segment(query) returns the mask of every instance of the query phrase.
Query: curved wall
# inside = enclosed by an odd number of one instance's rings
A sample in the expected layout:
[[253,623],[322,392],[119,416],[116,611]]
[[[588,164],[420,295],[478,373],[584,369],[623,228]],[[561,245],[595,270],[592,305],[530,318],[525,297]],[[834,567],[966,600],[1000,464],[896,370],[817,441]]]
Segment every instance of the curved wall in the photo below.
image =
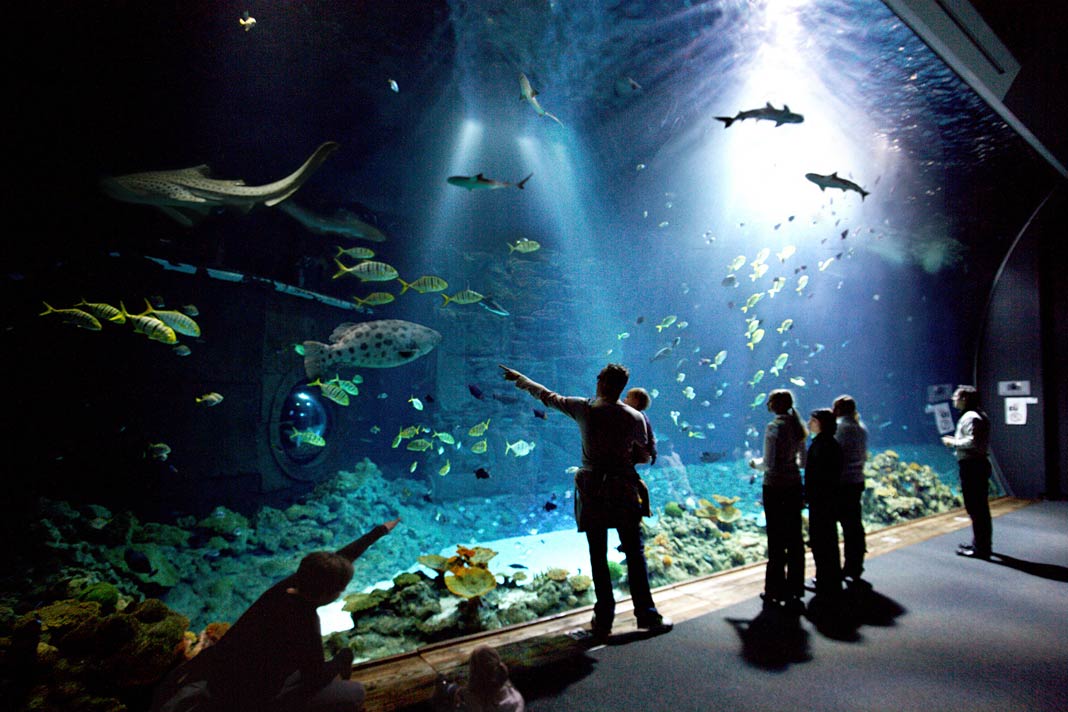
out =
[[1055,326],[1068,318],[1063,287],[1064,261],[1063,237],[1066,223],[1066,192],[1063,184],[1036,211],[1021,232],[992,289],[976,361],[976,380],[982,394],[984,406],[992,419],[992,449],[1008,492],[1021,497],[1058,496],[1065,491],[1064,433],[1066,391],[1063,364],[1068,356],[1066,329]]

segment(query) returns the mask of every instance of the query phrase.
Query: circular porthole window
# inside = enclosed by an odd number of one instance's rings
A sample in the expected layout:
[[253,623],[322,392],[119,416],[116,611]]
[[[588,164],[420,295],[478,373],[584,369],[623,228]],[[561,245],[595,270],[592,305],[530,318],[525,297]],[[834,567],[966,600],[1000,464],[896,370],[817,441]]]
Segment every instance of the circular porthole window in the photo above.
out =
[[313,461],[323,452],[330,423],[330,415],[317,392],[314,392],[304,384],[298,384],[288,394],[283,404],[279,419],[279,439],[286,457],[295,464],[304,465]]

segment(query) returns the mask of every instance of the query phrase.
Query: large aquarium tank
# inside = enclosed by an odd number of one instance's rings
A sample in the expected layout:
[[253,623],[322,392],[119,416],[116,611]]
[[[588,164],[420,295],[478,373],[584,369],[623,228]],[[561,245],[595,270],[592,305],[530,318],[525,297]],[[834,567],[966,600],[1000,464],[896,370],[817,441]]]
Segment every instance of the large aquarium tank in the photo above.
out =
[[[162,643],[153,669],[126,670],[112,693],[127,702],[224,628],[312,550],[337,548],[397,516],[401,525],[360,558],[345,598],[321,613],[329,648],[350,646],[363,661],[465,634],[529,621],[593,602],[584,538],[575,532],[573,475],[581,454],[576,424],[502,380],[502,363],[565,395],[591,396],[603,365],[621,362],[648,393],[660,458],[643,471],[654,509],[643,525],[653,585],[684,581],[765,558],[761,478],[747,463],[761,453],[768,392],[787,387],[802,414],[850,393],[871,436],[864,512],[869,531],[962,506],[954,458],[942,445],[953,386],[970,381],[979,314],[999,264],[1019,228],[1056,181],[1055,172],[890,10],[878,0],[529,0],[441,0],[423,3],[309,2],[57,3],[38,26],[39,46],[19,74],[2,303],[7,380],[4,546],[0,635],[10,649],[32,618],[43,626],[50,674],[71,684],[27,691],[57,710],[101,689],[60,664],[69,627],[126,615]],[[115,643],[106,653],[119,660],[134,643]],[[618,595],[627,595],[625,567],[617,567]]]

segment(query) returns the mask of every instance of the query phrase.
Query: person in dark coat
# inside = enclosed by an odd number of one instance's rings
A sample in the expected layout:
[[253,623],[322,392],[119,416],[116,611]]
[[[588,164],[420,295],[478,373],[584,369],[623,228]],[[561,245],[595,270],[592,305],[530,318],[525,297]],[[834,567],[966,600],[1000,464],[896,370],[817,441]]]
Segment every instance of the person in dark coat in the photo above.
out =
[[806,430],[795,408],[792,392],[786,389],[775,389],[768,395],[767,408],[776,415],[765,429],[763,457],[750,460],[750,467],[764,471],[762,494],[766,519],[768,562],[766,568],[765,589],[762,595],[764,608],[770,610],[781,607],[790,614],[799,615],[803,612],[805,554],[802,528],[803,488],[801,472],[807,452],[805,448]]
[[816,566],[816,596],[837,596],[841,591],[842,575],[839,552],[836,510],[837,494],[843,467],[842,449],[835,437],[836,419],[832,409],[817,409],[810,414],[808,429],[814,436],[808,450],[804,475],[805,496],[809,506],[809,540]]
[[215,644],[175,670],[157,689],[152,712],[357,712],[362,709],[365,692],[361,684],[350,680],[353,654],[347,647],[329,661],[324,660],[317,608],[331,603],[341,595],[353,576],[352,562],[399,523],[399,518],[382,524],[336,552],[318,551],[303,557],[295,574],[270,587]]
[[626,558],[629,585],[638,628],[660,632],[670,630],[674,623],[658,612],[652,599],[641,531],[643,488],[634,464],[649,461],[646,422],[641,414],[619,400],[629,378],[629,371],[620,364],[609,364],[598,374],[595,398],[566,397],[553,392],[516,371],[501,365],[504,377],[546,404],[576,420],[582,437],[582,466],[576,474],[576,517],[579,531],[587,535],[596,600],[592,632],[597,639],[607,637],[613,626],[615,603],[607,558],[607,533],[609,528],[616,528]]
[[832,409],[836,417],[837,430],[834,435],[842,449],[843,463],[842,477],[838,487],[837,506],[837,518],[841,525],[844,554],[842,569],[843,579],[846,585],[861,590],[870,588],[870,584],[861,578],[863,572],[866,549],[866,538],[862,514],[862,505],[865,486],[865,474],[864,469],[867,459],[868,430],[859,417],[854,397],[844,394],[835,399]]

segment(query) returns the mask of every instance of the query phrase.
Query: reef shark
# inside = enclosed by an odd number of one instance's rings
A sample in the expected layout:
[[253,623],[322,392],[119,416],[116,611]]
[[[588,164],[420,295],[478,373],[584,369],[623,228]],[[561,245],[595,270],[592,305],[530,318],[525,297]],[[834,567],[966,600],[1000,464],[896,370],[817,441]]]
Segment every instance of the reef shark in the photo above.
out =
[[242,179],[226,180],[212,178],[210,168],[206,165],[174,170],[145,172],[106,178],[101,181],[101,188],[106,194],[120,201],[155,206],[184,226],[191,226],[218,207],[233,207],[246,211],[258,204],[273,206],[289,198],[340,145],[334,142],[325,142],[295,172],[275,182],[258,186],[247,186]]
[[716,119],[725,123],[724,128],[728,128],[736,121],[742,121],[748,119],[774,121],[776,127],[786,123],[796,124],[804,121],[803,115],[791,112],[789,106],[785,104],[782,109],[775,109],[769,101],[764,108],[740,111],[733,117],[716,116]]
[[843,192],[851,190],[857,192],[861,195],[862,201],[870,192],[863,189],[856,183],[840,177],[835,172],[829,175],[823,175],[815,173],[806,173],[805,178],[817,185],[824,191],[828,188],[836,188],[842,190]]
[[352,239],[360,239],[375,242],[383,242],[387,240],[386,235],[377,228],[361,220],[353,213],[344,209],[340,209],[332,216],[318,214],[304,208],[292,201],[287,201],[279,205],[279,209],[294,218],[309,230],[320,234],[339,235]]
[[485,178],[481,172],[474,176],[452,176],[446,179],[448,184],[471,190],[491,190],[512,187],[523,189],[525,184],[533,174],[531,173],[527,176],[517,183],[512,183]]
[[555,116],[542,108],[536,98],[538,94],[532,87],[528,79],[524,73],[520,73],[519,78],[521,93],[520,99],[529,103],[538,115],[547,117],[555,121],[562,126],[562,122]]

